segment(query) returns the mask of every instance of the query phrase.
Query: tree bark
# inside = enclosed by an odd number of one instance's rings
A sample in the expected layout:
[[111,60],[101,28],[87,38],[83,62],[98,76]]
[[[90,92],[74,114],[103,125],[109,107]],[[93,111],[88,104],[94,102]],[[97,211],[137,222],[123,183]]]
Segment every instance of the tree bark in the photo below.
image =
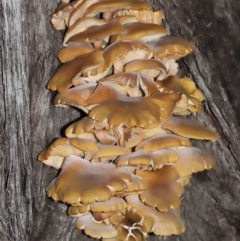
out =
[[[0,183],[0,241],[22,240],[55,241],[92,240],[74,228],[74,219],[66,215],[66,205],[54,202],[46,197],[45,188],[57,173],[54,169],[37,162],[37,155],[56,138],[63,134],[64,127],[80,117],[81,113],[74,109],[53,108],[52,100],[55,94],[46,90],[46,83],[59,65],[56,55],[62,44],[62,33],[54,30],[50,23],[50,14],[54,12],[58,1],[3,0],[0,4],[1,24],[1,39],[0,52],[1,62],[0,81]],[[238,145],[240,138],[240,113],[239,84],[240,74],[237,68],[240,63],[239,27],[240,17],[240,2],[235,0],[187,0],[183,1],[171,0],[151,0],[153,7],[164,11],[165,17],[165,26],[170,29],[172,35],[181,36],[193,42],[197,47],[194,53],[180,61],[180,74],[192,78],[203,92],[206,98],[203,111],[193,117],[220,133],[221,139],[213,144],[209,142],[193,142],[197,146],[207,148],[213,152],[217,160],[217,165],[213,170],[193,175],[190,182],[186,187],[182,200],[181,215],[186,224],[186,231],[182,236],[165,238],[150,236],[148,240],[190,241],[195,240],[211,241],[216,240],[229,241],[240,240],[240,149]]]

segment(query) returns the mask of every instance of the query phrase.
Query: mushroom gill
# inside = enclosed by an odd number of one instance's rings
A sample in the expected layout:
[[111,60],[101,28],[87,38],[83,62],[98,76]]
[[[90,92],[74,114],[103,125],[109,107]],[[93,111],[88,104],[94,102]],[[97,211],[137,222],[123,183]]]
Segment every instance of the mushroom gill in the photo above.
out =
[[185,230],[185,225],[181,217],[181,198],[184,192],[184,186],[188,184],[195,173],[214,168],[216,161],[210,151],[194,147],[191,139],[216,142],[219,137],[215,131],[185,116],[200,112],[205,97],[193,80],[178,74],[178,60],[191,53],[196,48],[193,44],[182,38],[171,36],[162,24],[163,12],[153,10],[148,2],[140,0],[63,0],[51,17],[52,24],[58,30],[66,29],[62,48],[58,54],[61,65],[47,83],[47,89],[58,92],[54,100],[54,104],[61,107],[72,106],[84,111],[86,116],[66,127],[65,136],[58,138],[45,150],[39,154],[38,161],[60,170],[47,187],[47,195],[54,200],[68,205],[68,215],[76,219],[75,226],[89,236],[104,241],[137,241],[146,240],[149,233],[159,236],[181,235]]

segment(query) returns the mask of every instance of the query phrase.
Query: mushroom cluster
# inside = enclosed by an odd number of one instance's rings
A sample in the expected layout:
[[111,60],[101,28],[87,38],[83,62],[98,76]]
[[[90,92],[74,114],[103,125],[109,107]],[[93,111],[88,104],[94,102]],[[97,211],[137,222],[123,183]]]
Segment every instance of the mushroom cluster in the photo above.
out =
[[216,164],[213,155],[208,151],[193,147],[190,139],[215,141],[220,137],[213,131],[186,116],[200,111],[204,96],[191,79],[177,77],[178,69],[177,60],[191,53],[195,49],[194,45],[182,38],[170,36],[168,31],[162,26],[163,12],[153,11],[149,3],[139,0],[77,0],[73,1],[63,0],[52,16],[52,23],[57,30],[66,29],[63,43],[64,47],[58,52],[58,57],[62,64],[47,84],[48,89],[58,92],[54,100],[55,106],[73,106],[84,111],[86,116],[66,128],[65,137],[58,138],[45,150],[40,153],[38,160],[59,170],[59,175],[47,186],[47,195],[56,201],[68,204],[68,215],[76,218],[75,227],[84,230],[85,234],[104,241],[137,241],[146,240],[149,233],[161,236],[179,235],[184,232],[185,226],[180,216],[181,196],[193,173],[211,169]]

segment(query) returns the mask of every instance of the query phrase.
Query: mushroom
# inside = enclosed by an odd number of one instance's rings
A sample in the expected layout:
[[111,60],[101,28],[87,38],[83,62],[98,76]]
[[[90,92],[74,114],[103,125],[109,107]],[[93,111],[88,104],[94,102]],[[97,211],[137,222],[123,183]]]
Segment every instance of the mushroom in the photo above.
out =
[[181,136],[189,138],[204,140],[208,140],[215,141],[219,139],[219,135],[215,132],[206,127],[191,119],[185,119],[173,116],[171,118],[164,123],[162,127],[165,129],[169,130],[174,133]]
[[135,16],[138,20],[140,22],[148,23],[152,23],[160,25],[162,24],[162,20],[164,17],[163,12],[159,10],[158,11],[146,10],[136,10],[130,9],[128,10],[123,10],[119,11],[114,14],[116,16],[120,16],[131,15]]
[[112,224],[110,224],[100,223],[93,220],[92,216],[93,215],[89,213],[85,215],[77,218],[77,220],[75,223],[75,227],[78,229],[84,230],[84,233],[90,236],[90,237],[99,239],[104,238],[113,238],[117,236],[118,234],[117,230],[114,228]]
[[68,62],[76,58],[77,57],[93,52],[95,49],[91,44],[83,43],[77,43],[73,45],[71,45],[69,46],[61,49],[58,53],[58,57],[61,62],[64,63]]
[[151,40],[160,38],[169,34],[169,33],[165,28],[160,25],[150,23],[134,22],[135,23],[131,23],[124,25],[125,31],[121,33],[113,35],[110,40],[112,42],[111,43],[119,41],[131,40],[135,39],[139,39],[143,40],[147,42],[151,41]]
[[142,149],[145,151],[149,152],[153,152],[161,149],[168,148],[176,148],[180,146],[184,147],[188,147],[192,146],[192,145],[188,138],[181,137],[177,135],[171,134],[164,134],[160,133],[153,136],[148,139],[145,140],[136,146],[135,150],[139,150]]
[[57,169],[61,168],[63,162],[65,158],[66,157],[70,155],[82,156],[82,158],[85,154],[85,152],[90,151],[97,150],[98,148],[95,142],[91,140],[79,138],[59,138],[53,142],[48,148],[40,153],[37,159],[47,165],[52,166]]
[[172,208],[177,208],[180,206],[181,202],[180,196],[183,192],[183,187],[177,182],[179,178],[179,174],[173,167],[164,165],[161,169],[157,169],[153,171],[149,170],[136,170],[136,175],[142,178],[146,184],[146,189],[139,196],[141,201],[150,207],[154,207],[158,210],[162,212],[166,212]]
[[138,211],[134,208],[133,207],[129,207],[120,213],[122,214],[116,214],[109,218],[111,224],[115,227],[118,232],[118,234],[117,238],[120,240],[130,241],[134,240],[137,241],[141,241],[146,240],[147,236],[146,232],[147,228],[145,224],[144,223],[144,216]]
[[145,205],[140,201],[138,196],[136,195],[128,195],[127,197],[126,195],[126,200],[129,205],[129,206],[134,207],[137,211],[141,212],[144,217],[144,223],[147,227],[148,228],[147,232],[152,232],[156,235],[163,236],[178,235],[182,234],[185,230],[185,226],[176,209],[170,209],[169,211],[165,212],[161,212],[157,211],[154,207],[150,207]]
[[[76,156],[71,155],[64,159],[64,162],[62,166],[62,170],[59,175],[55,180],[55,192],[59,200],[68,204],[75,205],[80,203],[85,204],[93,203],[96,201],[104,201],[108,200],[113,197],[115,192],[124,191],[127,187],[127,183],[132,182],[131,173],[127,169],[123,167],[117,168],[114,164],[104,163],[92,163],[88,161]],[[47,187],[47,194],[53,198],[50,193]]]
[[63,43],[70,45],[74,43],[84,42],[91,43],[96,47],[94,48],[101,49],[105,45],[103,42],[107,43],[109,38],[109,36],[120,33],[125,31],[125,27],[118,23],[106,23],[108,24],[98,25],[94,24],[96,25],[91,26],[84,31],[81,32],[76,34],[68,39],[68,41],[64,40],[66,41]]

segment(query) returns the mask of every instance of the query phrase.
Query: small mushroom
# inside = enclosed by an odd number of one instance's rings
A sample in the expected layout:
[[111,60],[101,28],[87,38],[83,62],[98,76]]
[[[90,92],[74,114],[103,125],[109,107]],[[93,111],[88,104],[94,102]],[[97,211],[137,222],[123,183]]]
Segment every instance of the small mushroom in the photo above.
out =
[[219,139],[219,135],[217,133],[206,127],[191,119],[181,118],[173,116],[163,124],[163,128],[169,130],[174,133],[181,136],[189,138],[197,139],[202,140],[208,140],[215,141]]
[[152,232],[156,235],[163,236],[178,235],[182,234],[185,230],[185,226],[184,223],[178,214],[178,212],[174,209],[170,209],[169,211],[165,212],[160,212],[155,209],[155,208],[144,205],[139,199],[140,198],[136,195],[128,195],[127,197],[126,195],[126,200],[129,205],[142,213],[144,217],[144,223],[148,228],[147,232]]
[[179,178],[179,174],[173,167],[164,165],[166,166],[161,167],[163,168],[152,171],[144,170],[136,170],[136,175],[141,177],[145,181],[146,185],[146,189],[139,196],[141,201],[150,207],[154,207],[158,210],[162,212],[166,212],[172,208],[178,208],[181,203],[180,195],[182,195],[183,191],[183,187],[177,182]]
[[[108,200],[113,197],[115,192],[124,191],[127,187],[127,183],[132,182],[131,173],[127,169],[123,167],[117,168],[114,164],[104,163],[92,163],[79,157],[73,155],[66,157],[62,166],[62,170],[59,175],[55,180],[55,192],[57,195],[59,200],[68,204],[75,205],[80,203],[85,204],[93,203],[96,201],[104,201]],[[52,197],[50,192],[47,187],[47,194]]]
[[93,215],[89,213],[85,215],[77,218],[77,220],[75,223],[75,227],[78,229],[84,230],[84,233],[90,236],[90,237],[99,239],[104,238],[113,238],[117,236],[118,234],[117,230],[114,228],[112,224],[106,224],[102,222],[100,223],[93,220],[92,216]]

